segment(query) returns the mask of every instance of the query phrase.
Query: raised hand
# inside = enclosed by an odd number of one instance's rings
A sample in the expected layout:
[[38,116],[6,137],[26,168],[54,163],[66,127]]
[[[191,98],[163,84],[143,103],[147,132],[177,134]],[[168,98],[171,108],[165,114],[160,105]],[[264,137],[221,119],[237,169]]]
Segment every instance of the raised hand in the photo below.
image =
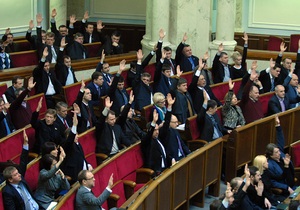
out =
[[283,158],[284,162],[284,164],[286,168],[290,166],[289,165],[291,158],[289,154],[285,154],[285,157]]
[[31,31],[34,27],[34,25],[33,20],[30,20],[29,23],[29,28]]
[[159,39],[162,40],[163,40],[166,34],[166,32],[162,29],[160,29],[159,34]]
[[257,66],[257,62],[258,61],[254,60],[251,65],[251,69],[253,72],[253,69],[256,73]]
[[100,62],[103,63],[105,59],[105,57],[104,48],[101,53],[101,58]]
[[70,25],[72,25],[77,21],[76,17],[77,16],[73,14],[73,15],[70,16]]
[[34,80],[33,76],[32,78],[31,76],[28,81],[28,88],[27,86],[28,90],[30,90],[31,91],[34,87],[36,83],[37,82],[33,82]]
[[125,70],[126,66],[126,60],[124,59],[120,62],[119,67],[119,69],[120,73]]
[[8,27],[5,31],[5,35],[9,34],[10,32],[11,34],[11,29],[9,28]]
[[275,118],[275,126],[276,126],[280,125],[280,121],[278,115],[279,114],[276,114],[274,120]]
[[262,196],[263,191],[264,187],[263,183],[260,179],[257,185],[257,187],[255,184],[255,188],[257,192],[258,197],[259,196]]
[[287,45],[286,47],[284,42],[281,42],[280,47],[280,52],[281,54],[286,51],[287,47]]
[[200,71],[204,68],[205,64],[204,62],[203,64],[203,61],[201,57],[200,56],[199,61],[198,70]]
[[241,38],[244,40],[245,44],[248,44],[248,36],[246,32],[244,32],[244,36]]
[[176,98],[173,99],[171,94],[169,93],[168,93],[166,98],[167,100],[168,106],[172,107],[172,106],[174,103],[176,99]]
[[134,97],[133,92],[131,89],[129,96],[129,104],[133,104],[131,103],[134,101]]
[[181,65],[177,65],[176,70],[176,76],[179,77],[182,75],[183,71],[181,71],[180,66]]
[[109,96],[108,95],[105,99],[105,107],[108,109],[110,109],[113,103],[113,101],[111,101]]
[[233,192],[231,191],[231,187],[229,182],[227,182],[227,188],[225,192],[225,197],[228,201],[233,195]]
[[229,82],[229,90],[233,90],[234,86],[235,83],[233,82],[232,81],[230,77]]
[[218,47],[218,52],[221,53],[224,49],[223,43],[220,43]]
[[84,91],[85,85],[85,83],[83,79],[81,81],[81,86],[80,90]]
[[162,49],[162,55],[161,59],[163,59],[163,61],[166,57],[166,51]]
[[89,19],[89,11],[85,11],[83,18],[85,20]]
[[119,45],[117,42],[113,42],[112,44],[115,48],[116,47]]
[[51,13],[51,17],[54,18],[56,17],[57,13],[56,9],[54,8]]
[[300,38],[298,41],[298,49],[300,49]]
[[38,105],[36,109],[36,112],[39,112],[42,107],[42,104],[43,98],[41,97],[38,103]]
[[153,114],[153,123],[155,123],[155,125],[158,119],[158,114],[156,110],[157,109],[154,109]]
[[40,26],[42,21],[43,21],[43,19],[42,14],[38,13],[36,16],[37,25]]
[[110,190],[112,188],[113,184],[113,172],[110,177],[108,182],[108,186],[107,186]]
[[65,176],[62,170],[60,169],[59,168],[56,172],[56,174],[60,175],[63,180],[65,177]]
[[209,58],[209,54],[207,50],[203,56],[203,59],[206,60]]
[[184,33],[184,35],[182,41],[184,44],[188,38],[187,33]]
[[28,137],[26,133],[26,131],[24,128],[23,133],[23,138],[24,140],[23,145],[28,145],[29,139],[28,141]]
[[80,110],[79,106],[75,103],[73,105],[73,112],[77,114],[80,114]]
[[272,70],[273,69],[275,65],[275,60],[274,62],[272,57],[270,60],[270,69]]
[[[78,125],[78,121],[77,114],[75,111],[72,111],[74,115],[73,116],[73,126],[77,127],[76,126]],[[73,104],[73,106],[74,106],[74,105]]]
[[98,20],[97,23],[97,30],[100,31],[105,27],[103,24],[104,23],[100,20]]
[[62,37],[60,45],[61,48],[65,48],[65,46],[69,43],[66,43],[65,37]]
[[140,48],[137,52],[137,60],[140,61],[141,61],[143,57],[143,53],[141,49]]
[[41,57],[46,58],[48,56],[49,52],[48,53],[48,48],[46,46],[43,51],[43,56]]

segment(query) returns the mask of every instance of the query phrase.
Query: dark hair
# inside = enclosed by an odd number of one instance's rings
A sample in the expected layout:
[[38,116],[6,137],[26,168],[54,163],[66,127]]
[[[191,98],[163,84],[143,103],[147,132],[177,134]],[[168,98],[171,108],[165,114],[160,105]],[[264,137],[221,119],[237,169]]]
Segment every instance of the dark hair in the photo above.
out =
[[53,115],[55,118],[57,115],[57,113],[55,109],[53,109],[49,108],[48,110],[47,108],[45,115],[48,114]]
[[67,108],[68,108],[68,106],[65,102],[59,101],[58,103],[57,101],[55,108],[57,111],[61,110],[62,107]]
[[151,78],[151,76],[148,72],[144,72],[143,74],[142,72],[141,78],[146,77]]
[[120,76],[118,83],[120,83],[124,82],[124,77],[122,76]]
[[256,172],[260,170],[255,166],[250,166],[248,167],[249,169],[250,175],[255,176]]
[[86,22],[85,24],[85,28],[86,28],[90,25],[92,25],[94,28],[94,24],[90,22]]
[[216,199],[210,204],[209,209],[212,210],[217,210],[221,207],[222,203],[222,201],[218,199]]
[[130,64],[130,69],[135,69],[137,64],[137,62],[136,61],[132,61]]
[[52,37],[55,38],[55,34],[52,32],[46,32],[46,36],[48,37]]
[[217,102],[214,100],[208,100],[207,105],[207,110],[209,110],[209,108],[215,108],[217,106]]
[[108,110],[107,118],[109,115],[116,115],[114,111],[110,110]]
[[12,84],[16,84],[18,79],[24,79],[20,76],[14,76],[12,80]]
[[71,59],[71,57],[67,55],[65,55],[64,54],[63,59]]
[[178,80],[177,87],[178,87],[183,84],[187,83],[187,80],[184,78],[179,78]]
[[289,210],[297,210],[300,205],[300,201],[298,200],[291,200],[290,204],[289,205]]
[[121,35],[120,31],[116,30],[112,33],[112,36],[121,37]]
[[165,72],[167,70],[171,70],[171,68],[170,64],[163,64],[162,68],[162,72]]
[[42,33],[46,34],[47,33],[46,30],[41,30]]
[[221,52],[220,54],[220,58],[224,57],[222,56],[228,55],[226,52]]
[[74,35],[74,39],[77,39],[79,37],[83,37],[83,34],[78,32]]
[[8,179],[12,178],[12,172],[16,170],[17,170],[17,168],[13,166],[10,166],[6,167],[3,171],[3,176],[6,181],[8,181]]
[[56,149],[57,145],[53,142],[45,142],[42,146],[42,156],[47,155],[45,154],[50,154],[51,152],[52,151]]
[[81,170],[78,174],[78,180],[81,185],[82,183],[82,181],[86,179],[86,175],[88,171],[89,170]]
[[55,160],[56,160],[56,156],[55,158],[54,156],[50,154],[45,154],[47,155],[42,156],[40,167],[40,169],[43,169],[50,170],[54,159]]
[[171,51],[173,50],[169,47],[167,46],[163,48],[165,51]]
[[281,65],[277,63],[275,63],[274,67],[271,69],[276,70],[277,68],[281,69]]
[[268,158],[270,158],[273,154],[275,148],[279,148],[278,147],[277,145],[273,143],[269,143],[266,147],[266,151],[265,151],[267,159]]
[[91,77],[92,81],[97,80],[99,76],[102,76],[103,78],[103,74],[100,72],[95,71],[92,75]]
[[59,29],[62,28],[67,28],[67,26],[65,25],[61,25],[60,24]]

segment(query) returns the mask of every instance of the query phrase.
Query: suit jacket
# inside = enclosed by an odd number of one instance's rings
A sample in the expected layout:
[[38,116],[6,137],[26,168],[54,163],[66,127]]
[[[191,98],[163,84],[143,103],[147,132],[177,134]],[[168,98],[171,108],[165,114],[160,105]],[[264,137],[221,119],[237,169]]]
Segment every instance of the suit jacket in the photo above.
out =
[[16,99],[15,90],[13,86],[11,86],[8,88],[7,89],[4,93],[6,97],[8,102],[11,103]]
[[[87,130],[91,127],[92,127],[93,127],[97,120],[96,116],[94,115],[94,111],[92,106],[89,102],[87,107],[82,101],[84,93],[80,91],[78,92],[77,98],[75,102],[77,103],[80,108],[81,114],[80,112],[80,116],[78,119],[78,125],[77,129],[78,133],[81,133]],[[92,125],[93,126],[87,127],[87,124],[89,120],[89,111],[91,115]]]
[[[278,113],[282,112],[283,111],[280,104],[278,97],[277,97],[275,93],[271,98],[268,103],[268,116]],[[287,95],[286,97],[285,95],[283,103],[284,101],[285,110],[288,110],[290,106],[290,102],[288,98],[287,99]]]
[[[55,70],[56,76],[58,80],[61,84],[63,86],[67,85],[66,84],[67,79],[69,72],[68,67],[64,64],[63,53],[62,51],[59,51],[58,58],[57,62],[55,66]],[[77,81],[73,68],[71,67],[72,76],[75,84]]]
[[[55,41],[54,45],[60,47],[61,41],[61,40],[63,37],[57,29],[55,20],[54,22],[50,22],[51,24],[51,33],[52,31],[55,35]],[[74,28],[70,28],[69,26],[68,31],[68,35],[64,36],[66,43],[71,43],[73,39]]]
[[[47,57],[46,56],[46,60],[50,62],[51,64],[52,60],[52,55],[53,57],[52,53],[51,46],[47,45],[42,43],[42,37],[41,32],[42,28],[37,27],[37,44],[38,58],[41,59],[42,57],[44,48],[47,47],[48,49],[48,53],[49,53]],[[55,52],[58,58],[59,48],[60,47],[58,47],[54,45],[53,45]]]
[[[65,131],[67,129],[64,123],[57,114],[55,122],[57,126],[58,126],[60,130]],[[70,129],[71,128],[72,128],[73,123],[72,116],[71,118],[68,114],[65,119]]]
[[51,202],[55,200],[55,195],[56,191],[61,190],[68,190],[70,189],[70,185],[66,177],[63,180],[62,177],[58,174],[55,173],[60,169],[53,166],[50,170],[42,169],[40,172],[38,181],[38,185],[37,189],[35,193],[35,199],[39,205],[41,210],[42,209],[47,209]]
[[4,123],[4,118],[6,119],[8,126],[11,132],[13,132],[15,129],[14,125],[12,123],[10,116],[10,115],[8,112],[5,116],[2,111],[1,113],[0,111],[0,139],[8,135],[7,132],[6,127]]
[[100,55],[103,49],[105,54],[106,55],[111,55],[122,54],[123,52],[123,44],[119,42],[117,47],[116,47],[112,45],[112,41],[110,36],[106,36],[104,40],[104,43],[101,44],[103,44],[101,48],[100,49],[99,53]]
[[[190,94],[191,95],[196,113],[199,113],[203,104],[204,100],[203,94],[203,90],[200,89],[197,85],[198,80],[199,76],[194,75],[191,83],[188,87],[188,91]],[[205,85],[207,86],[203,87],[210,97],[211,100],[215,100],[217,102],[218,106],[221,106],[222,104],[215,96],[212,91],[209,85]]]
[[[213,61],[212,72],[212,73],[214,84],[221,83],[223,82],[225,76],[225,72],[224,65],[219,61],[220,57],[220,55],[216,54]],[[228,64],[229,74],[230,78],[233,78],[232,69],[233,68],[229,65]]]
[[76,197],[76,210],[100,210],[102,209],[101,206],[107,199],[111,193],[106,189],[102,192],[100,196],[97,197],[90,191],[85,187],[84,186],[80,186],[77,192]]
[[30,91],[26,88],[19,96],[17,99],[12,102],[10,107],[9,109],[11,117],[11,120],[16,129],[20,129],[24,127],[29,124],[31,119],[32,113],[30,106],[30,104],[24,101],[25,97],[27,96]]
[[246,62],[247,56],[247,52],[248,46],[246,45],[244,45],[242,58],[241,67],[240,69],[237,69],[233,66],[231,66],[232,78],[233,79],[243,78],[244,75],[247,74],[247,66]]
[[[92,33],[92,43],[95,42],[100,42],[104,43],[105,41],[105,36],[102,32],[98,32],[96,28],[95,27]],[[81,20],[80,24],[81,23],[80,27],[80,31],[83,35],[84,39],[84,43],[89,43],[90,35],[90,34],[86,32],[85,27],[87,23],[88,22],[84,23]]]
[[[209,116],[206,112],[206,109],[202,106],[202,107],[200,111],[197,116],[198,127],[200,131],[200,138],[209,142],[213,140],[214,129],[214,125],[211,118]],[[225,129],[222,125],[220,120],[217,114],[215,113],[212,117],[214,118],[217,123],[218,127],[220,131],[223,135],[227,134],[227,129]]]
[[[109,73],[106,74],[102,72],[102,70],[103,64],[100,62],[99,62],[96,68],[96,71],[103,73],[103,79],[104,81],[102,87],[101,91],[102,89],[103,91],[103,95],[107,95],[108,93],[108,91],[110,87],[108,84],[112,80],[113,76]],[[107,77],[109,77],[110,81],[109,82]]]
[[[260,72],[259,79],[262,84],[263,88],[264,88],[264,92],[270,92],[271,90],[271,81],[270,74],[265,71],[267,70],[264,70]],[[282,84],[279,77],[275,78],[274,79],[274,87],[275,89],[276,85]]]
[[278,77],[279,79],[279,83],[282,84],[283,84],[283,83],[285,79],[288,75],[289,73],[289,69],[287,69],[281,65],[282,57],[283,56],[278,55],[276,59],[276,63],[280,65],[281,69],[280,73]]
[[73,61],[74,60],[89,58],[88,51],[85,46],[81,44],[76,41],[75,41],[71,42],[71,43],[67,45],[67,55],[69,55]]
[[[174,76],[176,73],[176,63],[175,59],[170,58],[172,59],[168,60],[170,59],[164,59],[164,64],[167,64],[171,66]],[[162,54],[162,45],[163,43],[159,41],[158,41],[157,45],[156,56],[156,62],[159,62],[160,58],[161,60]]]
[[[180,43],[177,48],[176,50],[175,63],[180,66],[181,71],[186,72],[195,70],[192,67],[192,65],[188,58],[182,53],[182,49],[183,51],[185,45],[182,43]],[[192,58],[194,63],[194,67],[198,66],[199,64],[199,58],[193,55],[191,56]]]
[[102,86],[99,86],[100,90],[100,97],[99,94],[96,87],[95,86],[95,85],[92,80],[87,86],[87,88],[91,91],[92,97],[91,105],[94,106],[99,106],[100,104],[100,100],[101,96],[104,96],[104,92],[106,91],[104,91]]
[[168,79],[162,72],[162,63],[159,61],[160,62],[156,63],[156,68],[154,78],[154,82],[153,86],[154,90],[154,93],[159,92],[160,92],[166,96],[170,91],[170,90],[174,90],[176,87],[177,82],[176,81],[174,78],[169,78],[171,82],[171,85],[169,85]]
[[287,76],[284,81],[283,86],[285,87],[286,97],[290,100],[290,104],[289,109],[291,108],[295,108],[297,103],[298,102],[296,102],[299,97],[298,94],[297,87],[293,87],[293,86],[289,84],[291,79],[291,77],[289,76]]
[[37,35],[32,35],[32,32],[27,31],[26,34],[26,36],[25,37],[28,42],[30,42],[32,50],[33,49],[37,49],[37,44],[38,46],[37,41],[38,41],[37,39]]
[[109,124],[105,122],[105,120],[107,115],[106,110],[105,108],[103,112],[102,112],[100,117],[96,124],[96,136],[97,140],[96,151],[97,152],[103,153],[107,155],[110,155],[112,149],[113,143],[113,136],[112,132],[114,132],[115,138],[119,149],[123,148],[122,143],[126,146],[130,146],[130,141],[124,134],[122,130],[120,125],[116,124],[114,126],[110,126]]
[[[20,51],[19,46],[15,43],[14,42],[10,44],[10,42],[5,48],[5,52],[8,53],[16,52]],[[7,36],[5,33],[2,37],[3,42],[5,42],[7,40]]]
[[54,94],[59,94],[61,90],[62,86],[60,82],[57,79],[54,71],[52,70],[48,71],[50,72],[48,73],[44,70],[44,66],[45,62],[41,61],[40,61],[38,66],[33,70],[33,74],[34,80],[36,83],[35,87],[37,95],[38,93],[42,93],[46,94],[49,84],[49,77],[54,87],[56,93]]

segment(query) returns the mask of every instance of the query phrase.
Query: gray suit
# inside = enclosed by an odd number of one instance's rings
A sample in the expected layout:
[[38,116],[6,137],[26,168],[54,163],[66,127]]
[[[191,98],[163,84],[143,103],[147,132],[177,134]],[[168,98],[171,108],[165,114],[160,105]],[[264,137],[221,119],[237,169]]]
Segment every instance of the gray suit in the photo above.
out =
[[76,197],[76,209],[79,210],[100,210],[102,209],[101,206],[107,199],[111,193],[106,189],[103,191],[101,195],[97,197],[90,191],[85,187],[81,185],[77,192]]

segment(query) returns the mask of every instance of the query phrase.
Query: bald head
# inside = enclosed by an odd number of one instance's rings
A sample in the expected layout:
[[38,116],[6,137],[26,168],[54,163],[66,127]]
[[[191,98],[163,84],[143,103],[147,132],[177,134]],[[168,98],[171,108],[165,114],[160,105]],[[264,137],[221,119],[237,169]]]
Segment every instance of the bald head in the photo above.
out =
[[253,85],[250,90],[249,95],[250,98],[255,101],[258,101],[259,97],[259,92],[258,88],[254,85]]
[[297,87],[298,85],[298,76],[296,74],[292,74],[292,78],[290,82],[290,85],[293,87]]
[[275,88],[275,94],[280,98],[284,98],[285,96],[285,90],[284,86],[280,85],[277,85]]
[[170,126],[171,128],[176,129],[176,128],[178,125],[178,120],[176,116],[174,115],[171,116]]

